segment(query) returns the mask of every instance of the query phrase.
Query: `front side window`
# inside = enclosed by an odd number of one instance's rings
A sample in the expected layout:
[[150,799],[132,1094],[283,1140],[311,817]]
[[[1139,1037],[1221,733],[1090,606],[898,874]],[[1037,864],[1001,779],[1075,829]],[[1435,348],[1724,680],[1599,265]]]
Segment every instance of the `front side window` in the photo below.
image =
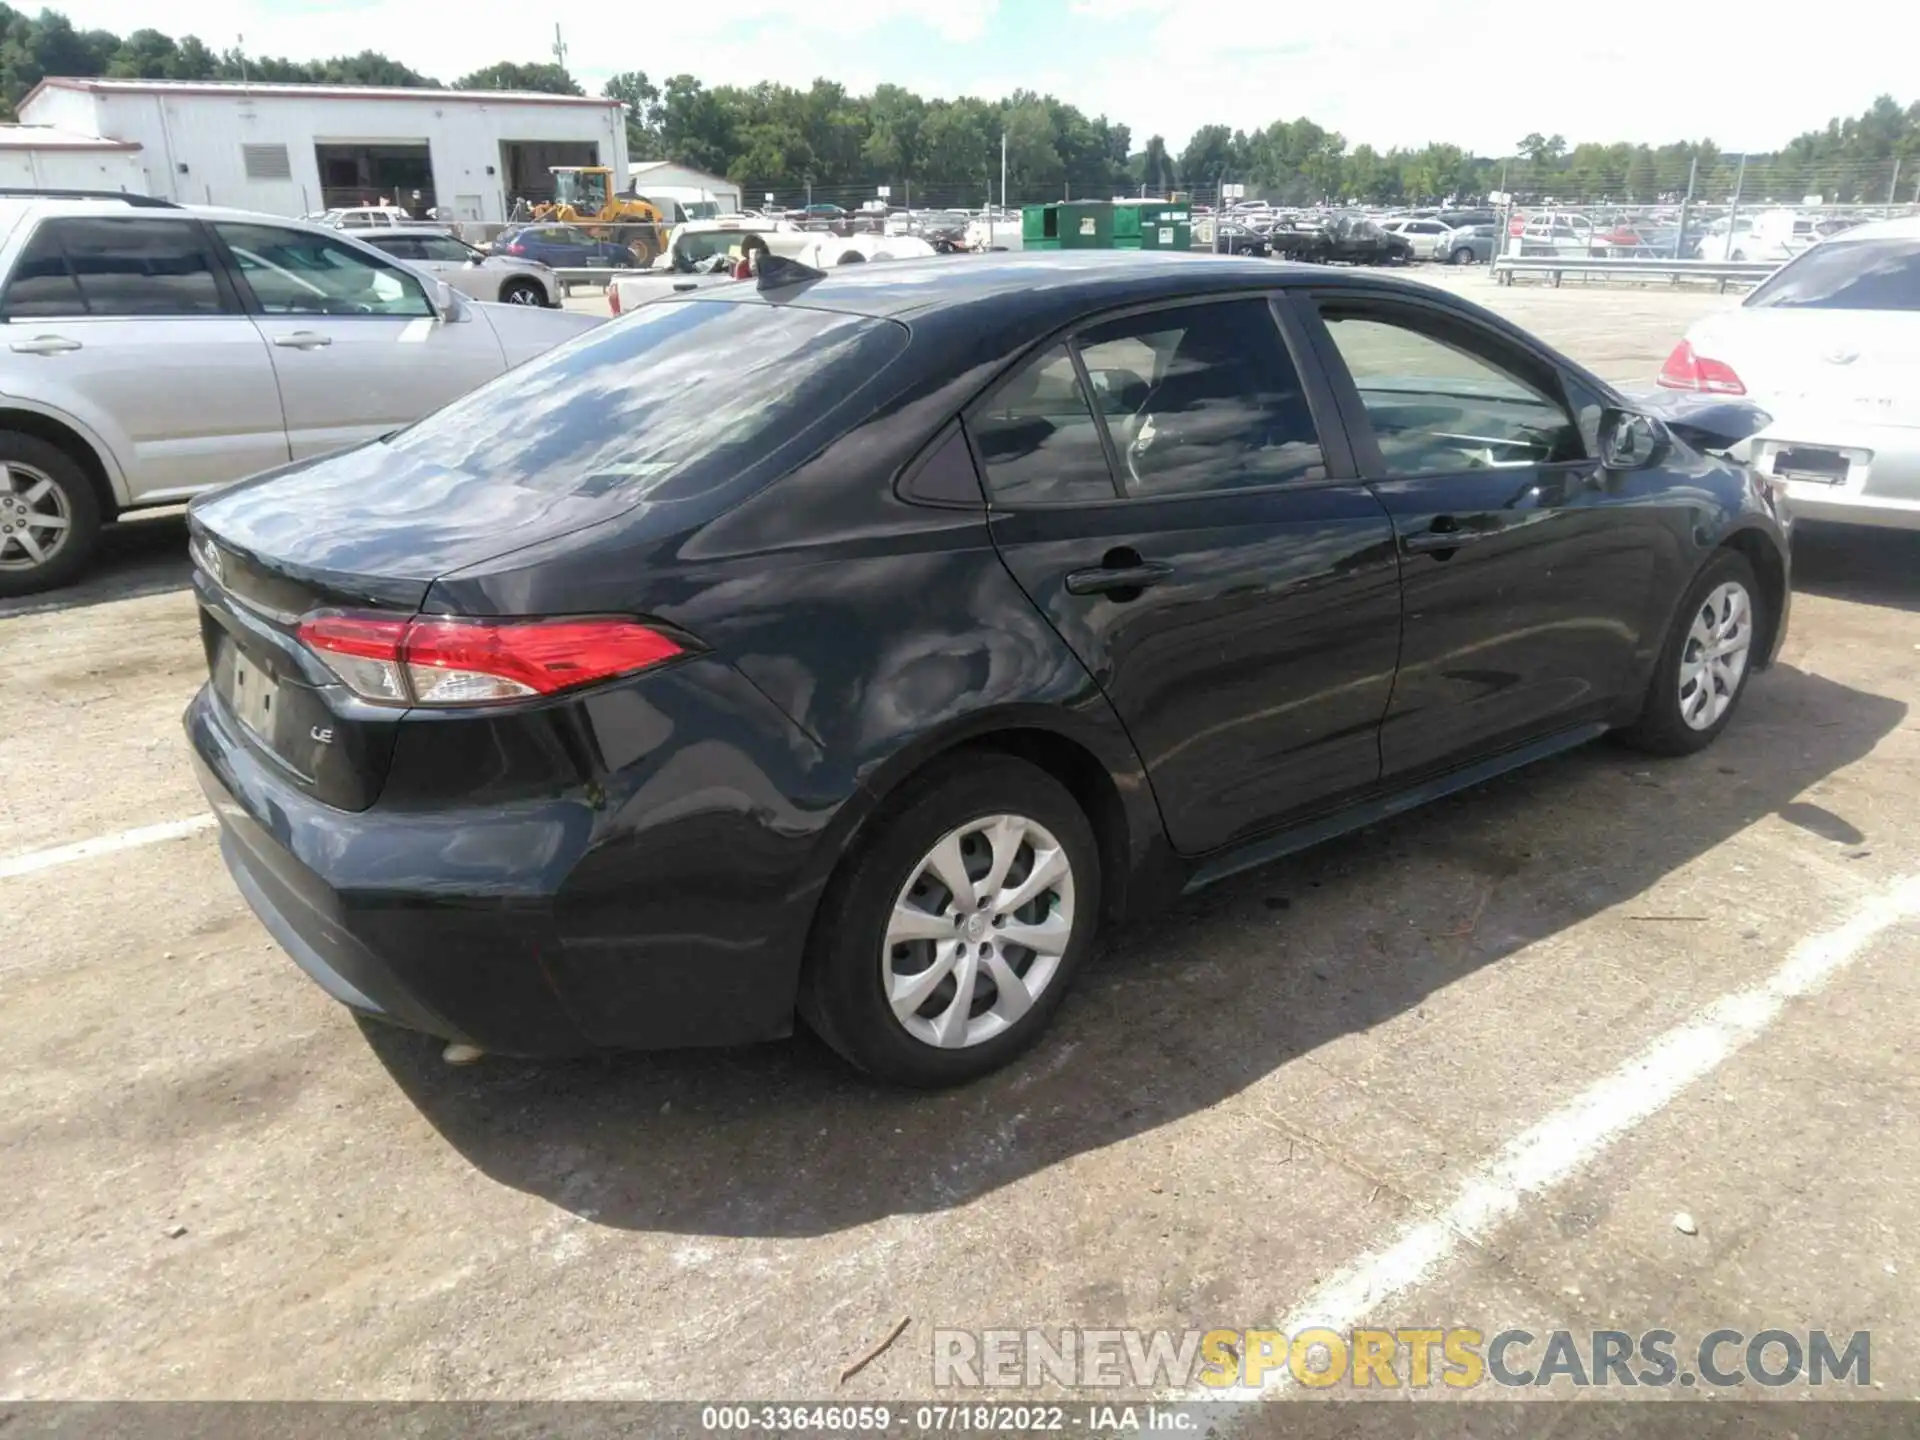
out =
[[1266,301],[1240,300],[1178,307],[1107,322],[1079,336],[1082,358],[1108,421],[1129,495],[1151,497],[1207,492],[1324,478],[1325,463],[1304,391]]
[[1462,321],[1322,303],[1322,318],[1357,390],[1380,449],[1388,477],[1402,478],[1580,460],[1588,454],[1579,428],[1545,376],[1534,376],[1528,364],[1500,358],[1497,338],[1472,333]]
[[269,226],[219,222],[215,226],[265,315],[308,314],[426,318],[435,314],[417,277],[362,251],[317,234]]
[[1831,240],[1818,244],[1777,272],[1747,298],[1745,305],[1754,308],[1796,308],[1846,310],[1920,311],[1920,238],[1866,240]]
[[979,451],[993,503],[1004,506],[1087,503],[1117,498],[1099,426],[1082,389],[1070,353],[1058,345],[1024,364],[973,413],[967,424]]

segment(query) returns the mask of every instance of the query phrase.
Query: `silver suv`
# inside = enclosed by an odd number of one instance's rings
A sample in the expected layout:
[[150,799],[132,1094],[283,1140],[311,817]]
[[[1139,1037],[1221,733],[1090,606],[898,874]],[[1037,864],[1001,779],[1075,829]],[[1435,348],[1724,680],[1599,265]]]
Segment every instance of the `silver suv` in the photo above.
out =
[[0,598],[69,582],[84,567],[102,525],[133,509],[181,504],[201,490],[378,437],[409,423],[600,321],[561,310],[471,303],[448,286],[337,231],[298,220],[117,194],[0,191]]

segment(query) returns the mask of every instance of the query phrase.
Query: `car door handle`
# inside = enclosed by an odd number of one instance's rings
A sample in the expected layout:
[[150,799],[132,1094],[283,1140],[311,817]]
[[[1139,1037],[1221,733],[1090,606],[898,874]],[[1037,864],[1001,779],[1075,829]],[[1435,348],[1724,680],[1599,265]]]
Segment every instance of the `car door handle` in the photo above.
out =
[[12,342],[9,348],[16,353],[42,355],[65,353],[79,350],[84,347],[80,341],[57,335],[40,335],[29,339]]
[[1451,551],[1484,537],[1491,532],[1461,528],[1457,520],[1449,516],[1436,517],[1429,530],[1404,537],[1402,545],[1408,553],[1426,553]]
[[1064,586],[1070,595],[1087,595],[1144,589],[1159,583],[1173,575],[1173,566],[1158,562],[1143,562],[1122,566],[1089,568],[1068,573]]
[[275,346],[303,350],[321,348],[332,345],[331,336],[316,332],[303,330],[274,336],[272,342]]

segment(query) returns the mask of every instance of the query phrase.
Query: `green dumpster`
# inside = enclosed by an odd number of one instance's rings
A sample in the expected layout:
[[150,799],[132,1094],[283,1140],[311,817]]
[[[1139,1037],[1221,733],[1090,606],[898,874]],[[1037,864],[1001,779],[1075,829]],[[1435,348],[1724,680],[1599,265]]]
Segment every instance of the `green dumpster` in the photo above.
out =
[[1059,225],[1059,207],[1055,205],[1027,205],[1022,208],[1021,228],[1022,248],[1028,250],[1048,250],[1061,248]]
[[1140,236],[1139,243],[1141,249],[1186,251],[1192,248],[1191,214],[1188,205],[1171,203],[1144,203],[1136,207]]
[[1049,207],[1058,211],[1058,225],[1061,247],[1065,249],[1112,249],[1115,244],[1115,206],[1110,202],[1092,202],[1072,201]]

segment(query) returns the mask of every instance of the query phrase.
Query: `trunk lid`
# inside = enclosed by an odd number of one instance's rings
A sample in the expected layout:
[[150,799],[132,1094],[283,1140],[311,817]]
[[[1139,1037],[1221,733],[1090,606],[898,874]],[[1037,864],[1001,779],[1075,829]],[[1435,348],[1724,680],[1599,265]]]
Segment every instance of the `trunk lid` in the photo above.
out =
[[[306,792],[342,809],[366,809],[383,787],[405,708],[358,699],[296,636],[300,621],[317,611],[345,610],[406,619],[422,611],[436,579],[532,548],[576,547],[576,531],[617,528],[623,545],[695,526],[768,482],[842,426],[869,381],[905,347],[907,330],[894,322],[832,311],[772,305],[742,286],[742,303],[688,302],[653,306],[556,349],[405,430],[346,452],[299,463],[195,499],[188,515],[211,682],[238,730]],[[644,608],[645,576],[630,576],[622,601]],[[444,614],[462,603],[441,593],[430,608]]]

